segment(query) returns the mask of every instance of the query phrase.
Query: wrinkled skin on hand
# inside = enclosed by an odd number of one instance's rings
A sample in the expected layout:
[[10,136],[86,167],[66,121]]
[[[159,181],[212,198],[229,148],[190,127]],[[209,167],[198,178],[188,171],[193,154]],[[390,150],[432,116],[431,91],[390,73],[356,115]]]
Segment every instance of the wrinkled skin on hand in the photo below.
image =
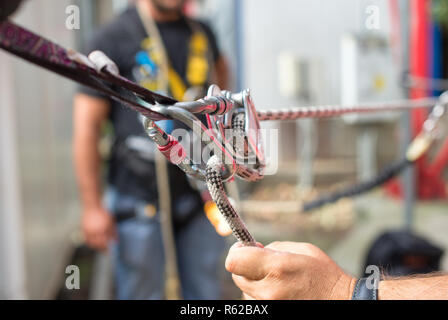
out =
[[263,248],[259,247],[243,247],[237,243],[230,250],[226,262],[226,269],[231,272],[234,282],[242,291],[246,299],[269,300],[350,300],[357,279],[346,274],[336,263],[317,247],[307,243],[275,242]]

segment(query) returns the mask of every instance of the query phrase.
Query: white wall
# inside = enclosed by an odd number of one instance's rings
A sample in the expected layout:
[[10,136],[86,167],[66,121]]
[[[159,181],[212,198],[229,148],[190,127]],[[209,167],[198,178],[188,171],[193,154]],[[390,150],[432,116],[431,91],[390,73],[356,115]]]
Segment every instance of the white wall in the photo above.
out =
[[[0,247],[0,271],[0,290],[6,298],[49,298],[56,288],[64,283],[65,271],[70,245],[70,235],[77,225],[78,219],[77,197],[71,159],[71,146],[72,98],[75,86],[71,82],[0,51],[0,65],[7,64],[7,72],[2,72],[2,81],[9,86],[0,86],[1,108],[11,122],[6,130],[12,130],[2,139],[0,177],[2,197],[8,197],[9,205],[0,206],[0,210],[8,210],[1,214],[3,223],[0,227],[3,251]],[[65,9],[72,1],[34,0],[27,1],[18,15],[13,19],[18,23],[65,46],[74,47],[76,32],[65,29]],[[3,99],[9,95],[11,99]]]
[[19,181],[18,154],[14,88],[13,82],[15,78],[14,77],[12,65],[13,64],[12,57],[6,57],[4,54],[0,59],[0,89],[2,87],[0,103],[0,299],[23,299],[27,297],[25,281],[25,252],[23,244],[23,238],[21,198]]
[[[388,0],[241,0],[243,22],[242,35],[243,44],[242,48],[243,86],[251,88],[254,100],[258,109],[272,109],[299,105],[318,104],[341,104],[341,57],[340,53],[341,39],[346,33],[371,33],[389,37],[389,19]],[[318,80],[313,92],[314,96],[311,101],[297,101],[283,97],[278,87],[278,56],[285,51],[307,61],[311,61],[319,66]],[[319,132],[318,155],[337,157],[355,157],[355,133],[338,119],[329,121],[319,121]],[[295,124],[283,122],[280,132],[280,162],[297,160],[298,144]],[[379,10],[380,30],[370,30],[366,28],[366,19],[370,16],[365,12],[369,5],[377,6]],[[388,146],[380,151],[388,158],[395,156]],[[267,122],[262,126],[279,128],[279,123]],[[386,131],[384,135],[389,135],[391,131]]]
[[[321,61],[324,70],[322,77],[320,103],[340,103],[340,39],[346,32],[371,32],[387,34],[389,29],[389,23],[388,0],[382,0],[373,1],[365,0],[242,0],[244,21],[243,26],[244,53],[243,57],[244,75],[244,83],[246,87],[250,87],[259,106],[284,106],[294,102],[282,98],[277,87],[277,59],[279,54],[284,51],[290,51],[300,57]],[[380,8],[381,26],[380,31],[370,31],[364,26],[367,16],[365,12],[368,5],[376,5]]]

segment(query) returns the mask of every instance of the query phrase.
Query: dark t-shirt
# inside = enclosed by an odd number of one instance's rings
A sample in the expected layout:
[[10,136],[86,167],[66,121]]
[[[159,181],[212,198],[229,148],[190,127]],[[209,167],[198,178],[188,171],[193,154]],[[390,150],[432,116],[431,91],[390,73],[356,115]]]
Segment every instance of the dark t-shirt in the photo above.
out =
[[[114,143],[109,161],[107,179],[109,184],[116,188],[121,193],[135,196],[150,203],[157,205],[157,187],[154,160],[142,159],[135,154],[123,148],[123,142],[130,137],[144,137],[149,140],[146,135],[136,112],[127,108],[112,100],[108,99],[111,105],[110,119],[114,130]],[[141,43],[147,36],[146,32],[136,9],[132,7],[124,12],[111,23],[97,31],[88,43],[84,51],[86,53],[96,50],[102,51],[114,61],[119,68],[121,75],[136,82],[134,75],[135,69],[138,65],[136,61],[136,54],[142,50]],[[157,23],[158,28],[172,66],[177,73],[186,81],[186,68],[189,51],[189,44],[192,31],[185,17],[177,21],[162,23]],[[194,211],[200,211],[202,203],[198,192],[191,188],[186,176],[178,167],[169,164],[169,173],[173,213],[174,216],[185,216]],[[213,33],[205,24],[199,23],[207,36],[214,61],[218,59],[220,54]],[[97,97],[106,97],[94,90],[82,86],[80,92]],[[181,127],[180,123],[175,123],[174,128]],[[133,170],[134,166],[141,169]]]

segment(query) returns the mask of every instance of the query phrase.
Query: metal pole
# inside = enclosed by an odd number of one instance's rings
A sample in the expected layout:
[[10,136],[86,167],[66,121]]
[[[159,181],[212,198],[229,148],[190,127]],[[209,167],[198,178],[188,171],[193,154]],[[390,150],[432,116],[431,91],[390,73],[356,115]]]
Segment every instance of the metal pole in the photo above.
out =
[[113,270],[112,266],[113,264],[111,256],[108,252],[99,252],[95,254],[93,265],[93,269],[91,281],[91,285],[89,295],[89,300],[111,300],[112,285],[113,281]]
[[243,14],[244,5],[243,1],[238,0],[234,0],[234,8],[235,20],[234,22],[235,26],[235,30],[236,64],[236,72],[237,70],[236,79],[236,87],[238,91],[242,90],[244,85],[244,74],[245,70],[243,70],[244,49],[243,36],[243,25],[244,23],[243,19],[244,13]]
[[77,0],[72,2],[79,7],[81,11],[80,13],[81,25],[81,29],[77,32],[76,43],[77,48],[82,48],[90,37],[91,33],[97,26],[95,22],[96,20],[97,9],[96,7],[97,3],[92,1],[84,0]]
[[165,258],[165,294],[167,300],[178,300],[182,299],[180,278],[178,270],[177,255],[177,251],[173,226],[172,221],[171,192],[169,179],[168,164],[166,159],[160,152],[156,152],[156,157],[155,161],[156,169],[156,175],[159,203],[159,207],[161,215],[160,220],[163,246]]
[[315,154],[316,120],[312,119],[304,119],[297,122],[296,126],[297,128],[297,139],[302,140],[302,148],[298,150],[298,156],[300,160],[299,169],[299,186],[300,190],[304,190],[308,191],[313,188],[314,182],[314,177],[313,166]]
[[[311,190],[314,184],[314,177],[313,166],[316,149],[316,141],[317,137],[316,126],[316,119],[303,119],[296,123],[297,133],[297,140],[302,141],[301,148],[298,149],[298,159],[300,159],[300,163],[298,171],[299,173],[299,183],[298,181],[299,190],[303,191],[307,191]],[[313,66],[311,61],[299,61],[298,63],[300,67],[296,72],[300,74],[298,78],[301,79],[302,87],[300,91],[297,95],[297,98],[303,100],[306,104],[310,104],[315,97],[315,95],[312,91],[311,85],[313,74],[312,70]]]
[[[414,216],[415,196],[416,192],[415,187],[415,168],[411,166],[404,171],[402,181],[404,197],[405,217],[405,225],[406,229],[411,230],[413,224]],[[410,9],[410,4],[408,0],[399,0],[402,40],[402,61],[403,65],[402,67],[404,72],[408,71],[410,67]],[[403,115],[401,121],[401,125],[403,132],[402,152],[404,155],[413,138],[411,123],[411,111],[403,112]],[[405,97],[409,98],[410,94],[408,89],[405,89]]]

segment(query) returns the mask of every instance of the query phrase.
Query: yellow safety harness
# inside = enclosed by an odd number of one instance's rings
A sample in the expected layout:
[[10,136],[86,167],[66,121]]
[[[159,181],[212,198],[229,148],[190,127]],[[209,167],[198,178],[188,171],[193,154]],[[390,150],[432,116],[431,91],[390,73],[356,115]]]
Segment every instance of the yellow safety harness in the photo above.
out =
[[189,20],[188,21],[193,33],[190,39],[189,46],[189,54],[187,59],[186,76],[186,84],[181,76],[175,71],[170,62],[163,42],[156,24],[152,18],[144,14],[141,9],[137,6],[138,11],[148,37],[142,41],[142,48],[147,52],[149,57],[157,66],[159,70],[156,74],[150,74],[141,66],[141,74],[146,75],[140,82],[140,85],[150,90],[172,95],[176,100],[181,101],[194,100],[203,94],[210,77],[211,71],[211,53],[208,39],[200,24]]
[[[142,41],[142,47],[148,54],[151,61],[156,64],[159,70],[154,74],[149,74],[147,70],[142,66],[140,68],[140,73],[145,76],[139,81],[140,85],[150,90],[159,92],[170,95],[178,101],[191,101],[199,99],[205,95],[205,89],[209,81],[212,70],[212,57],[208,39],[200,24],[193,21],[187,20],[193,33],[190,39],[189,46],[189,54],[187,59],[186,76],[187,83],[185,83],[180,75],[175,71],[170,62],[163,42],[156,24],[152,18],[144,14],[143,10],[137,5],[138,13],[146,31],[148,37]],[[228,236],[232,231],[221,214],[215,203],[211,202],[206,202],[204,209],[207,217],[216,230],[216,232],[222,236]]]

